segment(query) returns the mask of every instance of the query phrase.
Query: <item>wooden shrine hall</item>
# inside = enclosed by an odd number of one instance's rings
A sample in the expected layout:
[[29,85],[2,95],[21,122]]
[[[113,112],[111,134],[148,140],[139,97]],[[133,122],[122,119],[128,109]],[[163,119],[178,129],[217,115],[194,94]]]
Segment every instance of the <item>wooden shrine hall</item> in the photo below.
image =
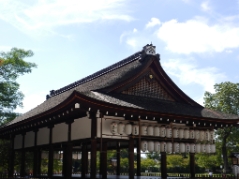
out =
[[[156,47],[151,44],[144,46],[142,50],[110,66],[82,79],[57,90],[52,90],[44,102],[35,108],[13,120],[0,128],[0,138],[10,141],[10,154],[8,176],[20,175],[22,177],[29,175],[35,178],[63,178],[67,179],[74,178],[101,178],[105,179],[110,178],[141,178],[141,154],[148,152],[158,152],[161,156],[161,178],[167,179],[167,153],[188,153],[190,157],[190,172],[191,178],[195,178],[195,153],[215,153],[214,130],[218,128],[236,126],[239,120],[239,116],[225,114],[205,108],[186,95],[170,78],[163,69],[160,63],[160,56],[155,51]],[[108,164],[107,151],[117,151],[114,159],[115,171],[114,175],[108,176]],[[128,150],[128,168],[125,169],[127,174],[123,176],[121,171],[126,166],[120,166],[120,153],[123,148]]]

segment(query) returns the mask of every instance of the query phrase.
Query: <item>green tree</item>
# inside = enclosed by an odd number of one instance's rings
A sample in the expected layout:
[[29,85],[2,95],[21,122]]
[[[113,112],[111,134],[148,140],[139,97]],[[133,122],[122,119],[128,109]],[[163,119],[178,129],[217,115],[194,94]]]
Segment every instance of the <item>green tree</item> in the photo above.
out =
[[[27,57],[31,57],[34,53],[30,50],[26,51],[22,49],[13,48],[8,52],[0,52],[0,126],[7,122],[8,122],[15,118],[18,114],[14,112],[17,106],[22,106],[23,94],[19,90],[19,85],[16,80],[21,75],[28,73],[30,73],[32,68],[36,67],[37,64],[24,61],[23,59]],[[7,168],[8,160],[8,153],[9,141],[0,141],[1,145],[0,146],[1,159],[0,172],[4,172]],[[19,170],[17,161],[19,161],[16,154],[16,159],[15,166],[17,170]]]
[[142,158],[141,161],[141,169],[142,171],[149,170],[153,170],[151,169],[157,165],[157,163],[155,160],[148,158]]
[[16,80],[20,75],[23,75],[31,72],[32,68],[36,67],[36,65],[37,64],[24,61],[24,58],[33,56],[33,52],[30,50],[25,50],[16,48],[12,48],[9,52],[1,52],[0,55],[0,125],[1,125],[15,118],[17,114],[13,112],[14,110],[18,106],[22,106],[22,100],[24,96],[22,92],[19,91],[19,85]]
[[160,161],[161,157],[160,153],[156,152],[150,152],[146,154],[147,158],[152,159],[159,161]]
[[[204,97],[204,103],[205,107],[211,109],[215,110],[220,111],[227,114],[233,114],[238,115],[239,113],[239,83],[223,82],[222,83],[216,84],[214,85],[215,93],[205,92]],[[221,147],[221,151],[223,159],[224,169],[228,170],[228,153],[229,153],[228,149],[232,149],[232,150],[236,148],[235,144],[237,143],[239,134],[239,129],[238,129],[234,127],[225,127],[217,130],[217,142],[219,142]]]
[[216,155],[201,154],[197,154],[196,157],[197,161],[197,165],[202,168],[209,169],[213,169],[211,168],[216,167],[220,165],[220,162],[218,160]]
[[189,159],[187,158],[185,158],[181,155],[168,155],[167,158],[167,164],[168,168],[174,168],[181,167],[183,168],[188,167],[189,161]]

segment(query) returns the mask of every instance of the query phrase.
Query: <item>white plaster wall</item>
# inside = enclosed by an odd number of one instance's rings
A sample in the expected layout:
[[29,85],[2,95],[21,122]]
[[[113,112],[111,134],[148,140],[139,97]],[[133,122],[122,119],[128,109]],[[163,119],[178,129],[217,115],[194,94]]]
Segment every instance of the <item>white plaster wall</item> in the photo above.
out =
[[76,120],[72,123],[71,132],[71,139],[74,140],[88,138],[92,137],[91,136],[91,119],[90,119],[87,117],[82,117],[84,118],[74,119]]
[[58,124],[54,126],[52,130],[53,130],[52,133],[52,143],[64,142],[68,140],[68,124],[64,123],[60,123],[62,124]]
[[25,148],[28,147],[33,147],[34,146],[35,132],[31,131],[29,132],[27,132],[25,136],[25,139],[24,144],[25,142],[24,146]]
[[37,145],[40,145],[49,144],[49,137],[50,129],[46,127],[42,128],[40,128],[37,135]]
[[21,149],[22,147],[22,142],[23,138],[21,134],[17,135],[16,135],[14,139],[14,149]]

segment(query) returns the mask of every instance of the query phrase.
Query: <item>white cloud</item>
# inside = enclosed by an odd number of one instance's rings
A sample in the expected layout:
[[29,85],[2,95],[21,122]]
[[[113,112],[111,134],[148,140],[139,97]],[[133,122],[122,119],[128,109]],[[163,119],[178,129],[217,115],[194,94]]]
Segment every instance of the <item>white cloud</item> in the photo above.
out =
[[157,25],[160,25],[161,23],[159,19],[157,18],[153,18],[155,17],[151,18],[151,20],[146,24],[146,28],[151,28]]
[[208,25],[207,19],[200,18],[196,18],[183,22],[179,22],[175,19],[162,23],[162,25],[157,32],[157,37],[162,40],[166,43],[166,49],[176,53],[180,53],[187,54],[193,53],[216,52],[221,52],[227,50],[225,49],[230,49],[239,47],[239,26],[225,23],[223,23],[212,25]]
[[126,43],[133,48],[136,48],[137,44],[136,40],[132,38],[131,39],[127,39]]
[[222,81],[226,79],[226,76],[222,73],[218,72],[218,69],[214,67],[199,68],[198,66],[191,61],[176,59],[172,59],[167,62],[165,62],[162,64],[166,72],[171,75],[176,77],[179,81],[180,83],[184,85],[197,84],[201,86],[202,86],[204,92],[205,91],[214,92],[214,84]]
[[148,34],[146,35],[144,31],[139,31],[139,30],[135,28],[132,30],[123,32],[120,37],[120,43],[126,43],[134,52],[137,51],[147,44],[148,44],[153,41],[151,40],[149,39],[154,39],[156,38],[151,36],[153,35]]
[[99,1],[91,0],[71,0],[70,2],[63,0],[54,0],[50,1],[40,0],[36,3],[32,2],[32,4],[28,5],[16,0],[10,0],[6,1],[1,1],[0,12],[0,19],[1,19],[21,30],[28,33],[34,30],[39,30],[51,32],[53,31],[54,27],[70,24],[74,24],[87,23],[93,22],[101,20],[112,20],[131,21],[134,19],[126,13],[127,10],[125,6],[126,3],[125,0],[103,0]]
[[138,31],[135,27],[133,30],[134,34],[135,33]]
[[188,3],[192,0],[182,0],[183,2]]
[[206,12],[211,10],[210,5],[209,7],[209,2],[207,1],[203,2],[201,4],[201,8],[203,11],[207,11]]

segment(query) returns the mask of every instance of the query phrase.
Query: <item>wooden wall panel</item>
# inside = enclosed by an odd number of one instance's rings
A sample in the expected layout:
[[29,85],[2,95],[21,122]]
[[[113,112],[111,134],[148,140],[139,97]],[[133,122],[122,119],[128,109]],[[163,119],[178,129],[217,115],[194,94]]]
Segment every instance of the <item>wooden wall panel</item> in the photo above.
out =
[[49,144],[49,132],[50,132],[49,128],[45,127],[44,128],[40,128],[38,132],[37,139],[37,145],[40,145]]
[[35,136],[35,132],[31,131],[29,132],[27,132],[25,136],[25,141],[24,146],[25,148],[29,147],[33,147],[34,145]]

